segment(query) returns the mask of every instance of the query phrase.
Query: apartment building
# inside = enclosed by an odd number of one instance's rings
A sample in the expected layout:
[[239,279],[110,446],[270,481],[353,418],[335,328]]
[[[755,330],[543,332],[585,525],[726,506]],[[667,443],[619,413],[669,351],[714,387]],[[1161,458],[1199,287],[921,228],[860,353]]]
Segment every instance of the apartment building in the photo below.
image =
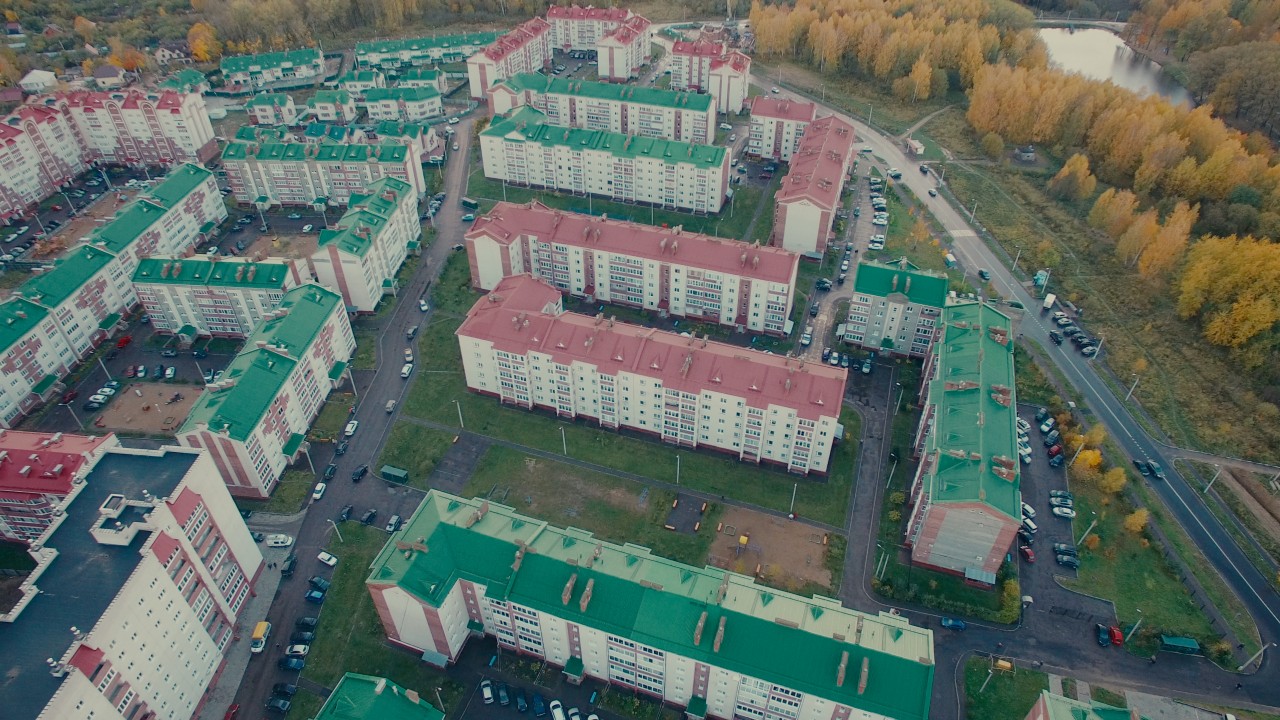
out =
[[601,37],[596,43],[598,76],[604,80],[616,82],[625,82],[638,76],[643,68],[649,64],[652,56],[652,23],[639,15],[630,18],[611,32]]
[[634,16],[629,9],[612,7],[606,8],[598,8],[591,6],[583,7],[576,5],[566,6],[553,6],[547,9],[546,19],[551,29],[552,46],[557,49],[567,51],[580,51],[595,50],[600,39],[612,33]]
[[396,79],[396,87],[405,88],[424,87],[433,89],[442,94],[446,92],[447,86],[445,73],[441,69],[424,67],[412,67],[400,73]]
[[340,293],[347,312],[373,313],[383,296],[397,292],[396,275],[411,250],[416,252],[421,239],[421,226],[417,213],[417,196],[408,184],[394,178],[383,178],[373,183],[361,194],[352,195],[347,211],[331,230],[321,230],[318,248],[310,259],[319,283]]
[[107,93],[81,91],[36,98],[0,121],[0,163],[6,170],[0,174],[0,220],[26,215],[30,207],[51,195],[96,163],[165,166],[187,161],[202,162],[216,155],[217,147],[202,95],[168,91],[145,93],[136,89]]
[[595,302],[609,302],[765,334],[784,335],[790,314],[799,256],[784,250],[683,231],[681,227],[665,228],[555,210],[535,202],[524,205],[501,203],[479,218],[465,236],[473,286],[490,292],[506,277],[528,273],[566,293]]
[[314,78],[318,81],[324,77],[326,70],[323,56],[319,48],[302,48],[295,50],[223,57],[220,64],[225,83],[230,86],[262,87],[269,84],[283,81],[296,82]]
[[396,121],[412,123],[443,116],[444,112],[441,93],[432,87],[398,87],[367,90],[364,101],[370,121]]
[[350,92],[343,90],[321,90],[316,92],[308,102],[308,107],[316,120],[321,122],[345,124],[354,122],[357,116],[358,111],[355,101]]
[[338,207],[347,205],[350,196],[382,177],[393,177],[409,183],[420,197],[427,191],[421,163],[407,146],[394,141],[370,140],[362,133],[351,142],[342,143],[254,142],[232,141],[224,148],[222,159],[228,184],[237,202],[244,204],[265,203],[287,206],[312,205],[319,201]]
[[155,331],[180,336],[186,343],[201,337],[243,338],[248,336],[266,316],[276,309],[287,291],[310,280],[310,272],[303,261],[278,258],[255,261],[246,258],[154,256],[141,261],[132,276],[133,287]]
[[13,293],[39,306],[49,313],[61,338],[77,361],[86,357],[112,333],[125,312],[137,303],[121,257],[94,246],[80,246],[70,251],[49,270],[34,276]]
[[0,427],[11,428],[28,412],[41,403],[50,399],[64,388],[59,381],[78,361],[68,344],[56,321],[44,307],[18,297],[0,302],[0,367]]
[[548,65],[552,59],[551,25],[542,18],[535,17],[522,23],[510,32],[499,37],[482,51],[470,56],[467,61],[470,97],[477,101],[485,99],[490,87],[498,81],[519,73],[533,72]]
[[494,32],[478,32],[461,34],[391,40],[382,40],[357,43],[355,49],[356,63],[358,68],[372,68],[394,73],[410,68],[444,63],[461,62],[484,49],[498,38],[499,34]]
[[87,475],[108,450],[119,445],[116,435],[93,436],[52,433],[23,432],[10,430],[0,433],[0,537],[7,541],[30,544],[43,535],[57,518],[57,509],[72,491],[76,480]]
[[716,99],[717,111],[723,113],[739,113],[745,108],[749,95],[751,59],[737,50],[727,50],[723,43],[699,40],[694,42],[678,41],[673,44],[669,65],[672,89],[712,94]]
[[426,686],[420,691],[404,688],[385,678],[347,672],[340,680],[315,716],[313,720],[443,720],[444,714],[431,703],[432,694]]
[[365,70],[353,70],[340,77],[337,82],[339,89],[344,90],[352,94],[359,102],[368,91],[387,87],[385,76],[379,70]]
[[260,93],[249,100],[246,104],[246,109],[257,125],[278,125],[291,126],[297,123],[298,109],[290,95],[282,93]]
[[547,124],[701,144],[713,144],[716,130],[716,110],[711,96],[649,87],[621,86],[609,83],[569,79],[537,73],[521,73],[494,84],[489,93],[489,108],[494,115],[504,115],[523,106],[532,107],[545,114]]
[[608,429],[626,428],[644,433],[676,446],[717,450],[745,462],[774,465],[798,474],[825,474],[833,446],[844,430],[838,420],[846,370],[606,319],[561,311],[560,290],[528,275],[507,277],[475,304],[457,332],[468,388],[523,409],[541,408],[568,418],[587,418]]
[[846,343],[885,354],[923,359],[928,353],[939,328],[941,315],[948,298],[949,280],[946,275],[921,270],[903,258],[893,263],[861,262],[854,269],[853,292],[842,338]]
[[963,577],[972,584],[995,586],[997,572],[1012,547],[1021,519],[1020,471],[1015,429],[1016,409],[1011,319],[983,302],[958,302],[943,309],[940,331],[922,369],[922,413],[913,453],[920,461],[909,491],[909,518],[903,542],[910,547],[913,564]]
[[277,308],[263,319],[218,380],[206,387],[176,435],[181,446],[206,449],[233,495],[263,499],[270,495],[284,469],[300,455],[309,428],[331,390],[341,382],[356,345],[341,295],[315,284],[305,284],[288,291]]
[[545,661],[573,684],[588,678],[616,685],[616,691],[682,707],[687,718],[764,718],[794,720],[924,720],[928,717],[935,665],[932,632],[893,612],[861,613],[822,596],[806,597],[760,585],[753,578],[714,567],[696,567],[661,557],[643,546],[605,542],[580,529],[557,527],[483,498],[467,499],[432,489],[412,517],[374,560],[366,583],[390,642],[420,652],[426,661],[442,666],[457,659],[468,641],[490,635],[506,652]]
[[266,565],[207,453],[174,447],[151,450],[112,447],[91,466],[85,462],[73,475],[72,487],[46,531],[31,543],[29,552],[37,565],[20,587],[21,597],[0,623],[0,641],[10,673],[22,681],[0,685],[0,704],[10,718],[184,719],[197,717],[210,699],[209,692],[227,665],[225,658],[248,621],[244,606]]
[[636,202],[703,213],[719,213],[726,199],[729,177],[729,155],[723,147],[548,125],[546,115],[530,107],[523,107],[503,118],[497,118],[479,134],[485,177],[513,183],[602,196],[619,202]]
[[795,252],[811,255],[822,255],[832,237],[832,228],[841,197],[855,154],[855,133],[852,125],[834,116],[828,116],[810,123],[803,134],[800,144],[790,162],[788,172],[775,196],[776,210],[770,243]]
[[758,96],[751,99],[751,122],[746,154],[758,157],[789,162],[797,150],[805,129],[815,120],[817,105],[765,96]]
[[[1139,715],[1137,710],[1114,707],[1091,699],[1077,700],[1053,693],[1047,689],[1042,691],[1035,704],[1027,714],[1024,720],[1148,720],[1146,716]],[[1225,718],[1234,720],[1234,716],[1227,714]]]

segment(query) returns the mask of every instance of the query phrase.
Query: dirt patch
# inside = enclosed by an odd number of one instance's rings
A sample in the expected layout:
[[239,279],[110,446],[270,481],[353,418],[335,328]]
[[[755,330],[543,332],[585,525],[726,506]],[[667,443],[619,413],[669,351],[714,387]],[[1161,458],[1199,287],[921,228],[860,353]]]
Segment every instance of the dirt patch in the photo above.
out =
[[93,423],[95,428],[101,429],[161,435],[173,435],[186,418],[203,389],[197,386],[185,385],[169,385],[161,383],[129,383],[122,388]]
[[1276,542],[1280,542],[1280,500],[1268,492],[1267,488],[1250,472],[1238,469],[1228,468],[1223,471],[1220,482],[1225,482],[1255,518],[1270,537]]
[[[773,586],[789,590],[799,590],[812,583],[830,588],[832,579],[830,570],[826,566],[827,549],[823,533],[802,524],[736,507],[726,507],[720,522],[720,529],[713,541],[708,560],[709,564],[757,577]],[[742,536],[748,538],[744,546],[741,542]]]
[[[87,237],[97,228],[113,217],[116,212],[127,203],[119,201],[120,192],[104,194],[85,208],[80,209],[76,217],[70,218],[48,239],[35,243],[26,259],[52,260],[62,256],[68,248],[74,247]],[[131,197],[137,193],[130,187],[123,195]]]
[[313,233],[293,235],[281,235],[269,234],[261,236],[241,253],[245,257],[282,257],[290,259],[307,259],[318,250],[318,231]]

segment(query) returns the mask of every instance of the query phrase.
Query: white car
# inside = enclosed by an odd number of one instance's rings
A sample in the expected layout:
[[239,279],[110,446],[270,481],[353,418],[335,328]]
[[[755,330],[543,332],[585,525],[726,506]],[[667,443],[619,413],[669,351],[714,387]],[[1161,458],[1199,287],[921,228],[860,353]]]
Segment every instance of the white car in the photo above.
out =
[[402,378],[409,378],[413,371],[413,367],[414,367],[412,363],[405,363],[402,368],[401,373],[400,372]]
[[165,371],[164,375],[165,379],[173,379],[176,375],[176,366],[168,366]]
[[1029,518],[1034,519],[1036,516],[1036,512],[1028,503],[1022,502],[1021,508],[1023,516]]
[[29,231],[30,227],[27,225],[23,225],[18,228],[14,235],[16,237],[24,234]]
[[352,420],[345,426],[344,430],[344,434],[346,437],[350,437],[354,435],[357,430],[360,422],[356,420]]
[[330,567],[335,567],[338,562],[338,558],[331,554],[323,551],[318,554],[317,559],[323,564]]
[[327,488],[327,483],[321,482],[316,485],[311,496],[313,501],[319,501],[323,496]]
[[88,402],[103,404],[105,404],[109,401],[109,397],[104,395],[96,394],[89,397]]
[[1070,508],[1062,507],[1053,507],[1052,512],[1055,516],[1066,519],[1074,519],[1076,516],[1076,511]]
[[419,308],[421,312],[427,312],[429,309],[429,305],[427,299],[419,299]]
[[288,646],[285,653],[287,656],[298,657],[305,657],[309,651],[309,645],[303,644],[297,644]]
[[459,124],[460,121],[459,121],[457,117],[452,117],[448,119],[448,124],[453,125]]
[[887,226],[889,223],[888,219],[884,218],[877,217],[872,220],[872,224],[876,226]]
[[404,363],[414,363],[414,357],[411,349],[407,347],[404,351]]
[[267,547],[278,548],[288,547],[292,545],[294,541],[293,537],[286,534],[272,534],[266,538],[265,543]]
[[807,332],[802,334],[800,341],[800,345],[808,347],[812,342],[812,334]]
[[314,228],[314,224],[307,224],[302,227],[301,231],[304,233],[310,233]]
[[97,394],[110,397],[117,393],[116,389],[108,387],[104,387],[97,390]]

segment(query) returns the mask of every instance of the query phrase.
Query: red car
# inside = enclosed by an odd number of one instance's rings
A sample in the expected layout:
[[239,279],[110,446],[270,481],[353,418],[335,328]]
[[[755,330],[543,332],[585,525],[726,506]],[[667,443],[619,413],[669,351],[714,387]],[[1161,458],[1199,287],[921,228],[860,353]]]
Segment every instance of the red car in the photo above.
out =
[[1047,454],[1049,458],[1055,457],[1063,452],[1063,447],[1059,444],[1055,444],[1048,449]]
[[135,367],[131,365],[126,368],[125,377],[130,378],[134,378],[136,375]]
[[65,393],[62,397],[61,404],[65,405],[69,404],[78,397],[78,391],[72,390]]
[[1035,563],[1035,555],[1031,547],[1023,544],[1019,549],[1023,557],[1028,563]]
[[1115,626],[1109,626],[1109,636],[1112,644],[1118,646],[1123,645],[1124,641],[1124,637],[1119,627]]
[[126,335],[120,338],[117,342],[116,348],[124,348],[132,342],[132,336]]
[[55,204],[56,205],[52,205],[51,209],[55,211],[62,211],[63,207],[61,205]]

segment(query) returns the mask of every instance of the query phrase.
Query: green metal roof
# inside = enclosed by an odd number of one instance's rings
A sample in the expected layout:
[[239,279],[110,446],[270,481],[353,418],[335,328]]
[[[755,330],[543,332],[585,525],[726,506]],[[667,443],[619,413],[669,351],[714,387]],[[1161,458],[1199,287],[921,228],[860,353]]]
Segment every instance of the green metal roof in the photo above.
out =
[[371,53],[389,54],[405,52],[410,53],[426,53],[437,48],[448,49],[467,47],[482,47],[495,41],[500,33],[494,32],[480,32],[463,34],[364,42],[357,43],[355,51],[358,60]]
[[337,82],[340,84],[345,84],[354,82],[361,83],[370,83],[375,82],[382,77],[381,73],[375,70],[352,70],[340,77]]
[[134,283],[271,289],[284,287],[289,278],[289,265],[281,262],[253,262],[244,258],[215,259],[198,256],[184,258],[145,258],[140,260],[132,279]]
[[212,172],[201,166],[189,163],[184,163],[171,171],[160,184],[153,187],[147,194],[151,198],[167,209],[171,209],[178,206],[188,197],[191,192],[213,176]]
[[231,56],[222,58],[220,66],[224,74],[228,74],[288,66],[304,66],[323,61],[321,50],[314,48],[303,48],[294,50],[248,55]]
[[950,281],[945,275],[921,270],[904,259],[892,263],[860,262],[857,268],[853,292],[878,297],[887,297],[892,294],[903,294],[912,304],[941,308],[945,305]]
[[196,424],[205,423],[213,432],[224,432],[231,438],[242,441],[247,439],[284,386],[297,362],[317,336],[336,306],[342,307],[341,295],[311,283],[287,292],[276,311],[284,311],[263,321],[245,343],[245,350],[233,358],[217,385],[228,384],[223,389],[208,389],[201,393],[178,434],[196,430]]
[[345,361],[337,361],[331,368],[328,374],[328,379],[335,381],[339,380],[343,376],[349,364]]
[[347,104],[351,102],[351,96],[350,92],[344,89],[324,89],[316,92],[308,102],[308,106],[313,108],[320,103]]
[[284,93],[260,93],[252,98],[246,103],[246,107],[252,108],[256,107],[265,106],[280,107],[289,105],[292,101],[292,97]]
[[99,323],[98,328],[104,330],[109,330],[119,323],[122,316],[121,313],[111,313],[105,317]]
[[407,102],[418,102],[441,96],[436,88],[428,86],[417,87],[372,88],[365,93],[365,101],[369,103],[387,100],[393,100]]
[[293,433],[288,441],[282,449],[282,454],[291,457],[296,453],[305,439],[306,435],[303,433]]
[[421,66],[407,69],[398,75],[398,81],[436,81],[441,74],[440,70],[431,67]]
[[724,147],[626,135],[618,133],[570,128],[545,124],[546,115],[526,105],[503,118],[496,119],[482,132],[482,136],[499,137],[508,142],[539,144],[548,147],[571,147],[576,150],[595,150],[608,152],[616,157],[631,158],[650,157],[671,163],[694,164],[705,168],[723,164],[726,156]]
[[[1042,690],[1040,697],[1044,700],[1047,720],[1130,720],[1131,716],[1129,710],[1118,708],[1095,701],[1081,701],[1054,694],[1048,690]],[[1140,716],[1142,720],[1146,720],[1146,716]]]
[[384,678],[353,673],[346,673],[325,701],[314,720],[443,720],[443,713],[427,701],[435,695],[430,688],[420,688],[412,698],[406,689]]
[[47,316],[47,310],[23,298],[16,297],[0,303],[0,348],[7,349],[19,341]]
[[207,82],[207,77],[199,71],[192,68],[183,68],[175,73],[160,84],[158,88],[176,90],[182,92],[191,92],[197,87]]
[[[459,578],[483,585],[490,597],[515,603],[666,651],[875,713],[902,720],[927,718],[934,670],[932,633],[895,614],[870,615],[844,608],[838,601],[819,597],[807,598],[757,585],[753,579],[713,567],[697,568],[654,555],[645,547],[602,542],[581,529],[556,527],[480,498],[469,500],[434,490],[374,561],[368,585],[394,585],[438,608]],[[395,542],[416,542],[421,537],[427,550],[404,554]],[[846,671],[842,684],[836,681],[843,660]],[[562,601],[566,587],[570,588],[568,603]]]
[[40,382],[35,385],[32,389],[31,392],[36,395],[42,395],[54,384],[58,381],[59,376],[55,374],[48,374],[43,377]]
[[1016,398],[1014,387],[1013,343],[1010,318],[983,302],[963,302],[943,308],[941,336],[935,343],[938,372],[929,389],[929,402],[937,404],[933,430],[928,437],[925,453],[938,456],[925,480],[931,503],[982,503],[1016,520],[1021,520],[1019,464],[1015,440]]
[[[400,197],[407,193],[413,193],[410,184],[396,178],[384,177],[367,186],[366,193],[350,195],[347,212],[335,223],[336,229],[320,231],[318,247],[323,248],[335,244],[341,252],[363,257],[374,241],[387,225],[398,204]],[[383,196],[384,191],[393,193],[397,199],[391,200]]]
[[114,255],[92,246],[82,246],[72,250],[51,270],[35,276],[17,289],[16,294],[49,308],[55,308],[68,298],[79,291],[82,285],[98,274],[114,260]]
[[546,94],[566,95],[583,98],[624,101],[632,103],[705,112],[712,108],[713,99],[711,95],[603,82],[578,80],[556,76],[549,76],[538,73],[520,73],[495,83],[496,87],[507,87],[517,92],[530,91]]

